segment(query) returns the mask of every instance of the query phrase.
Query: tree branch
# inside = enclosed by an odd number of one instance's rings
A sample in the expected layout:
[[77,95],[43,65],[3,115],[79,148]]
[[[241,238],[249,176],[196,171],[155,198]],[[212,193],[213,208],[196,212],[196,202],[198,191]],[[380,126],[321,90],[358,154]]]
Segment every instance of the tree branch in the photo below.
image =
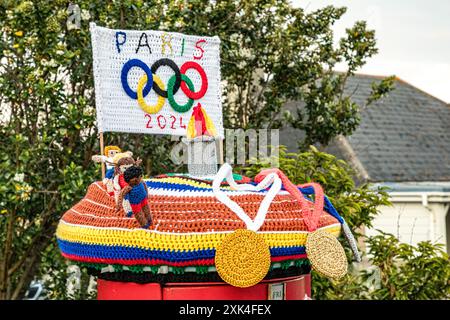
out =
[[36,250],[35,252],[32,256],[31,260],[29,262],[25,271],[22,275],[19,282],[14,291],[11,297],[12,300],[17,300],[18,297],[27,281],[27,279],[30,273],[35,265],[35,262],[37,258],[37,255]]
[[[25,251],[20,260],[15,263],[7,272],[7,276],[10,276],[16,272],[23,264],[29,256],[30,253],[37,250],[33,250],[39,245],[39,241],[36,241],[43,235],[42,231],[39,231],[32,240],[30,245]],[[42,225],[46,225],[48,217],[50,216],[53,211],[57,196],[58,195],[54,194],[49,203],[47,207],[49,209],[43,213],[42,212],[41,218],[42,216]],[[31,226],[27,228],[29,229]]]
[[8,268],[10,252],[12,246],[14,227],[15,214],[15,210],[12,211],[8,218],[8,223],[4,250],[3,257],[4,259],[2,269],[2,273],[0,281],[0,299],[4,300],[9,298],[7,295],[7,290],[9,282],[8,272]]

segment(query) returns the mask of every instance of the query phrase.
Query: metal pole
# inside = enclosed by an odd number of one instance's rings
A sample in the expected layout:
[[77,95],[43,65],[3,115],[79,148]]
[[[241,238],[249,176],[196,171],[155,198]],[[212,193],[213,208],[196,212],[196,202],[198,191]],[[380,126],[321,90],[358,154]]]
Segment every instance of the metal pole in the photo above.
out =
[[219,161],[218,161],[221,166],[224,162],[224,151],[223,144],[224,139],[219,139],[219,150],[218,155]]

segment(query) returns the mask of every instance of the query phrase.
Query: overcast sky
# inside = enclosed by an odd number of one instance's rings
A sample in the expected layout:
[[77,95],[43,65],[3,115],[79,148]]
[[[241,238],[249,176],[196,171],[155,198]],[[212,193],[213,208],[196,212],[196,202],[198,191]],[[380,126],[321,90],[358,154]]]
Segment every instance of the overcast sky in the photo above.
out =
[[450,1],[446,0],[292,0],[293,5],[311,11],[329,5],[348,7],[347,13],[335,24],[335,35],[341,37],[345,32],[345,28],[351,27],[356,20],[366,20],[369,27],[376,30],[377,44],[380,52],[368,61],[366,65],[357,72],[376,75],[389,75],[394,74],[400,78],[450,104]]

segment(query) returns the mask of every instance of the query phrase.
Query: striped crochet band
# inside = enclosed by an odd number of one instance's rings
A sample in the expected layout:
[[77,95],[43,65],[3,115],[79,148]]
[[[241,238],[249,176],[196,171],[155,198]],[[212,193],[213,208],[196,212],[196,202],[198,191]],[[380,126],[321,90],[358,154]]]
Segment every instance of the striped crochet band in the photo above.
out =
[[[159,199],[154,201],[150,206],[155,220],[153,230],[168,233],[187,233],[228,232],[245,227],[244,223],[236,217],[227,213],[214,214],[213,204],[204,203],[198,206],[202,209],[195,209],[195,204],[186,204],[187,210],[179,212],[168,207],[163,207],[164,199]],[[106,228],[129,229],[141,228],[134,217],[124,216],[99,216],[95,211],[99,210],[98,205],[88,201],[84,201],[71,208],[63,217],[61,221],[74,225]],[[275,204],[270,209],[261,230],[267,232],[284,231],[289,232],[305,230],[305,224],[304,220],[300,215],[301,211],[297,210],[292,210],[289,212],[285,212]],[[320,218],[319,227],[323,227],[337,223],[336,219],[325,213]],[[166,203],[170,203],[171,199],[167,199]],[[180,220],[175,219],[179,216]],[[252,203],[247,206],[251,207]]]
[[[214,266],[214,258],[195,258],[195,252],[191,256],[189,261],[187,256],[184,260],[176,257],[166,259],[148,258],[131,258],[127,257],[126,259],[118,258],[118,254],[113,250],[94,254],[90,252],[93,256],[86,256],[87,251],[83,251],[83,255],[72,254],[69,252],[76,251],[77,247],[73,248],[67,244],[58,243],[61,247],[62,255],[70,260],[88,263],[101,264],[118,264],[126,266],[140,265],[155,266],[188,267],[186,266]],[[272,263],[285,261],[289,260],[304,259],[306,258],[306,254],[299,254],[295,255],[291,255],[272,257],[271,258]],[[133,254],[133,250],[127,250],[126,253]],[[135,256],[144,252],[134,252]],[[174,261],[172,260],[180,259],[180,261]],[[80,248],[85,250],[87,248]]]
[[[146,181],[148,187],[154,186],[157,192],[159,188],[169,191],[173,191],[196,192],[196,194],[203,191],[206,192],[213,190],[211,184],[213,180],[204,180],[192,177],[187,174],[168,174],[166,175],[160,175]],[[325,202],[324,206],[324,210],[332,215],[341,223],[343,223],[343,219],[339,215],[329,199],[326,195],[324,198]],[[309,196],[315,193],[312,187],[297,187],[299,189],[307,200],[312,201]],[[250,178],[234,174],[232,175],[237,183],[246,183],[256,185],[257,183],[250,180]],[[283,186],[280,194],[284,195],[289,194]],[[224,186],[223,191],[232,191],[231,189]],[[222,184],[226,185],[228,183],[224,180]],[[267,191],[259,191],[264,194]],[[169,195],[168,191],[163,193]],[[240,195],[245,194],[240,191]],[[171,195],[177,195],[175,192]]]
[[[112,246],[125,246],[151,250],[168,250],[177,251],[202,250],[210,248],[216,248],[222,241],[226,235],[232,232],[189,234],[164,233],[152,230],[148,230],[140,228],[132,229],[106,228],[84,226],[76,225],[61,221],[58,226],[56,234],[58,239],[69,242],[84,244]],[[259,232],[270,247],[275,247],[304,246],[306,241],[307,233],[306,231],[287,232]],[[340,232],[340,224],[335,224],[320,228],[338,237]]]
[[[162,274],[149,272],[134,272],[126,270],[119,272],[102,272],[98,269],[87,267],[89,273],[101,279],[112,281],[125,282],[131,282],[143,284],[148,283],[158,283],[162,284],[169,283],[181,283],[210,282],[223,283],[223,281],[220,277],[217,272],[195,273],[197,272],[186,272],[182,273],[172,272]],[[298,276],[310,273],[311,269],[310,265],[306,259],[297,261],[304,261],[306,262],[284,268],[274,268],[270,270],[264,280],[278,279]]]
[[[214,273],[218,270],[213,266],[196,265],[184,267],[166,266],[167,265],[159,266],[137,265],[126,266],[128,265],[114,264],[91,263],[79,262],[77,264],[81,267],[88,267],[99,271],[102,273],[108,273],[128,271],[135,273],[141,273],[148,272],[154,274],[164,274],[173,273],[178,274],[195,273],[199,274]],[[310,266],[309,260],[305,258],[293,260],[285,260],[281,262],[272,262],[269,270],[283,269],[284,270],[294,266],[298,267],[303,266]]]
[[[172,235],[155,233],[147,230],[140,229],[124,231],[119,231],[121,236],[114,236],[114,230],[94,229],[82,228],[86,231],[81,233],[79,227],[61,223],[58,227],[57,235],[59,246],[63,255],[70,260],[93,263],[101,263],[131,265],[169,265],[174,266],[203,265],[214,265],[215,249],[227,233],[196,235]],[[304,246],[306,239],[306,233],[261,233],[270,247],[272,262],[276,262],[285,260],[305,258],[305,251]],[[337,236],[340,230],[339,226],[325,228],[325,230]],[[97,237],[96,241],[87,240],[81,241],[89,232],[93,238]]]
[[[117,259],[126,264],[137,264],[137,261],[146,261],[142,264],[155,264],[160,261],[161,264],[180,263],[188,263],[192,265],[194,260],[200,260],[209,262],[214,260],[216,249],[191,250],[187,251],[156,250],[137,248],[137,247],[101,245],[84,244],[66,241],[58,239],[58,243],[62,252],[67,255],[85,260],[108,260],[108,264]],[[273,261],[277,261],[295,258],[302,258],[305,253],[305,246],[293,246],[291,247],[272,247],[270,250]]]

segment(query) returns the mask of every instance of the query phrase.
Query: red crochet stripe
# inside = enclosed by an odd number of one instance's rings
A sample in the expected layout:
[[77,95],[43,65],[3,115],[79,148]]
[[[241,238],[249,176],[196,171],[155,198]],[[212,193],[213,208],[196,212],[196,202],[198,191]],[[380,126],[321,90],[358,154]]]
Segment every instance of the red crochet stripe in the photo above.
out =
[[214,265],[214,259],[201,259],[193,260],[182,262],[174,262],[161,259],[113,259],[109,258],[109,259],[89,257],[85,257],[63,253],[62,254],[63,256],[71,260],[79,261],[84,262],[98,263],[109,264],[132,265],[164,265],[180,267],[182,266],[201,265]]
[[288,260],[296,260],[303,259],[307,258],[307,254],[297,254],[297,255],[279,256],[275,257],[271,257],[271,261],[274,262],[276,262]]
[[[164,265],[180,267],[185,266],[200,265],[204,266],[205,265],[214,266],[214,259],[201,259],[193,260],[182,262],[174,262],[161,259],[135,259],[131,260],[127,259],[108,259],[89,257],[82,257],[77,255],[67,254],[62,252],[62,254],[65,258],[76,261],[85,262],[95,263],[110,264],[133,265]],[[293,260],[306,258],[308,256],[305,254],[299,254],[297,255],[282,256],[276,257],[271,257],[271,262],[276,262],[288,260]]]

